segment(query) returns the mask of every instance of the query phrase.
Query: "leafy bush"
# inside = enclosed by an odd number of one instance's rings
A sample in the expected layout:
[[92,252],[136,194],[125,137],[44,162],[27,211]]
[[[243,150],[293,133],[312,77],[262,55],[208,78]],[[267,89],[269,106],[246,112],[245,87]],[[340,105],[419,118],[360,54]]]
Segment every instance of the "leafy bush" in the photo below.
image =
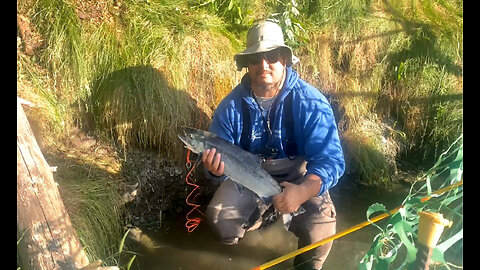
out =
[[[444,152],[440,155],[433,167],[414,183],[402,206],[399,211],[391,215],[385,226],[381,227],[374,224],[381,232],[375,236],[370,249],[363,258],[359,265],[359,269],[405,269],[415,262],[418,247],[416,241],[418,235],[419,212],[424,211],[440,213],[448,220],[453,221],[453,226],[444,231],[438,245],[434,248],[431,259],[435,263],[440,264],[448,268],[450,261],[457,263],[462,256],[463,238],[463,187],[460,183],[463,183],[463,136],[461,136]],[[373,204],[367,211],[367,220],[375,211],[388,212],[382,204]],[[436,194],[437,190],[454,185],[440,194]]]

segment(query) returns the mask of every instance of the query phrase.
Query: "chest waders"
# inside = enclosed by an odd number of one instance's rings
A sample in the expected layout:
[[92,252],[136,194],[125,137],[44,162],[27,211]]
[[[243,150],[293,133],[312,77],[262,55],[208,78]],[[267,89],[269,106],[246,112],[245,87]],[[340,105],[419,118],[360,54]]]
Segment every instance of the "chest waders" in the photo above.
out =
[[[297,146],[295,138],[294,127],[294,122],[292,106],[293,98],[293,91],[290,91],[287,95],[284,100],[283,111],[282,123],[281,127],[285,129],[286,134],[285,136],[286,140],[286,145],[284,145],[285,152],[288,157],[293,157],[297,155]],[[242,132],[240,140],[240,145],[245,151],[250,151],[252,136],[252,127],[248,104],[242,100],[242,114],[243,118],[242,127]],[[279,100],[275,100],[271,108],[274,109],[272,114],[267,116],[272,119],[275,119],[275,108]],[[267,121],[271,121],[268,118]]]
[[[278,212],[270,205],[263,204],[253,192],[245,188],[238,188],[232,180],[226,179],[218,188],[208,206],[206,212],[207,220],[214,235],[225,244],[232,245],[237,244],[243,237],[246,231],[258,228],[262,221],[268,223],[269,212],[273,213]],[[293,218],[288,229],[298,237],[298,249],[333,235],[336,231],[336,214],[334,205],[327,190],[323,195],[313,197],[303,204],[306,212]],[[303,181],[306,170],[305,156],[297,156],[297,146],[294,131],[294,121],[292,107],[293,95],[291,91],[286,97],[284,101],[282,123],[281,127],[285,130],[286,145],[283,145],[287,158],[265,160],[262,165],[279,183],[285,181],[297,184]],[[320,269],[329,253],[333,242],[329,243],[297,256],[294,261],[295,269]],[[242,101],[243,123],[240,145],[243,149],[250,151],[252,127],[248,104]],[[273,109],[276,105],[277,101],[272,104]],[[271,119],[275,119],[275,115],[271,114]]]

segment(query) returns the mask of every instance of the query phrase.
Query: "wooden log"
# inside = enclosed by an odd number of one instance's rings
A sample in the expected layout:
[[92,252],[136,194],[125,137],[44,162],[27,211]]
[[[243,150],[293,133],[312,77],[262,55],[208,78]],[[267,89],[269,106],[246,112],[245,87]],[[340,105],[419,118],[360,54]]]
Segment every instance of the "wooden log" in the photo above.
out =
[[37,270],[52,269],[78,269],[88,265],[89,261],[77,236],[59,193],[51,168],[47,163],[38,145],[22,107],[17,99],[17,239],[24,235],[17,247],[22,265],[22,269],[33,269]]

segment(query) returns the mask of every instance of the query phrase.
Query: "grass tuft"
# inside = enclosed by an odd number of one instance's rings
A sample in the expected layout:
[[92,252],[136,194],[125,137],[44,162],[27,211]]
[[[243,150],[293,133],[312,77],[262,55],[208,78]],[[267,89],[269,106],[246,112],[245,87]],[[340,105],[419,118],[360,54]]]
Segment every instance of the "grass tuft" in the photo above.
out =
[[[178,127],[186,125],[206,129],[216,106],[240,80],[243,73],[236,71],[233,56],[244,48],[247,29],[255,18],[277,17],[289,31],[288,41],[301,61],[296,67],[301,77],[324,92],[333,105],[348,161],[347,166],[361,183],[384,186],[395,172],[395,158],[400,155],[417,156],[424,160],[434,157],[463,132],[463,2],[434,0],[416,1],[353,0],[299,1],[232,1],[152,0],[96,1],[24,0],[17,3],[17,11],[29,18],[36,40],[42,40],[43,45],[35,49],[33,56],[27,56],[17,44],[17,95],[39,106],[25,110],[41,142],[54,146],[78,127],[102,140],[123,147],[154,148],[178,162],[184,158],[184,147],[177,138]],[[77,183],[65,182],[65,190],[72,194],[70,204],[79,216],[71,215],[90,252],[104,258],[105,249],[114,253],[120,230],[115,223],[116,210],[108,217],[103,208],[116,209],[115,205],[101,206],[98,200],[116,201],[106,193],[115,193],[101,178],[92,178],[79,174]],[[112,230],[113,234],[99,237],[97,229]],[[92,244],[96,240],[105,244]]]

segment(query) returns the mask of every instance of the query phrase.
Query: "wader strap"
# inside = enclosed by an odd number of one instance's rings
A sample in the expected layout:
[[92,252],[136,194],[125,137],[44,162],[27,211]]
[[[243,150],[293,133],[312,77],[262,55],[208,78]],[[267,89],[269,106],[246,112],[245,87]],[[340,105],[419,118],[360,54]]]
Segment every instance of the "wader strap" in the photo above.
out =
[[242,100],[242,111],[243,117],[242,128],[242,132],[240,140],[240,144],[243,150],[250,151],[250,147],[251,141],[250,136],[251,138],[251,129],[252,127],[250,117],[249,107],[245,100]]
[[297,146],[295,138],[294,122],[292,105],[293,97],[293,91],[290,91],[285,99],[283,109],[283,121],[282,125],[286,132],[286,141],[285,152],[287,157],[296,156],[297,154]]
[[[287,95],[284,100],[283,111],[282,123],[281,127],[285,130],[285,140],[286,144],[284,147],[285,153],[287,157],[291,157],[297,155],[297,146],[295,138],[293,111],[292,105],[293,101],[293,89]],[[271,115],[271,119],[275,119],[275,111],[273,111]],[[271,107],[275,106],[276,104],[275,102]]]

